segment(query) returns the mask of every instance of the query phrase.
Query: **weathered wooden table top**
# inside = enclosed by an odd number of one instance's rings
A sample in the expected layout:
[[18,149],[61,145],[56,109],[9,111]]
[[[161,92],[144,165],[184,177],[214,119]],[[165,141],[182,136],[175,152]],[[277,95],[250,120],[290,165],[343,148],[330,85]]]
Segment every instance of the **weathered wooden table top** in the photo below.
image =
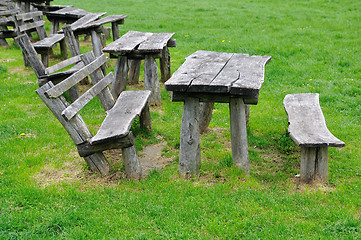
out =
[[53,18],[73,18],[78,19],[90,13],[82,9],[76,8],[72,6],[67,6],[67,7],[57,10],[58,11],[47,12],[43,13],[48,17]]
[[187,57],[185,62],[173,75],[165,84],[165,89],[169,91],[189,93],[214,93],[247,96],[258,98],[259,91],[264,81],[264,77],[265,65],[270,61],[271,57],[267,56],[250,56],[246,54],[228,53],[205,51],[198,51]]
[[[102,12],[100,13],[90,13],[80,18],[74,22],[70,25],[73,32],[74,31],[83,31],[89,28],[85,27],[84,26],[98,20],[100,17],[106,14],[106,12]],[[59,33],[63,33],[63,30],[61,30],[57,32]]]
[[136,50],[143,53],[153,53],[161,52],[171,38],[175,33],[153,33],[147,32],[129,31],[121,37],[115,41],[106,46],[103,50],[104,52],[113,53],[129,53]]

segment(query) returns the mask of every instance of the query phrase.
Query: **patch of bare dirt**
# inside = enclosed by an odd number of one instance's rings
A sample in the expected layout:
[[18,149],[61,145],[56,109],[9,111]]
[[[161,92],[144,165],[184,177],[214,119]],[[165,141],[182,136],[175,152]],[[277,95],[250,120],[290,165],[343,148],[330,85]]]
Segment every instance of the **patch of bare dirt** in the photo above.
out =
[[[103,177],[98,174],[95,174],[90,171],[83,168],[83,159],[79,157],[78,153],[73,150],[70,154],[73,161],[65,162],[63,166],[59,168],[57,168],[50,164],[45,166],[42,170],[33,176],[34,178],[41,187],[57,184],[64,182],[69,183],[79,181],[94,186],[99,185],[97,184],[108,185],[116,184],[122,179],[126,178],[124,171],[119,171]],[[154,169],[160,170],[174,160],[162,156],[162,150],[168,144],[164,141],[157,144],[145,147],[142,151],[138,152],[139,158],[142,168],[144,178],[148,176],[149,172]],[[122,161],[121,149],[112,150],[106,151],[105,155],[112,165],[123,162]]]

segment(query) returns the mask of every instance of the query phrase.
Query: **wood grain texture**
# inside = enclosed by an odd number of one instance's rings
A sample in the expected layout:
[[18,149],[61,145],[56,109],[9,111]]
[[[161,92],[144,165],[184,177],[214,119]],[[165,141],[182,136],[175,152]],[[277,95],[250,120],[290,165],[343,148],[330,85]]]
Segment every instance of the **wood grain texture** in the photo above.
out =
[[130,52],[136,48],[139,44],[143,42],[151,36],[152,36],[152,33],[142,32],[133,31],[129,31],[120,38],[106,46],[103,50],[105,52],[114,53],[118,52],[122,52],[127,53],[125,52]]
[[180,147],[179,160],[179,170],[181,174],[185,179],[191,176],[195,176],[199,172],[201,161],[200,143],[199,132],[199,102],[197,98],[187,98],[184,103],[181,127]]
[[45,38],[42,40],[35,42],[33,45],[36,50],[45,50],[51,48],[56,44],[63,40],[64,39],[64,35],[62,34],[53,34],[55,35],[51,35],[46,38]]
[[151,105],[160,106],[162,105],[160,89],[159,76],[158,69],[156,61],[154,57],[150,55],[146,55],[145,57],[144,64],[144,85],[146,90],[150,90],[151,91],[151,95],[149,100],[149,104]]
[[341,147],[345,146],[345,143],[338,139],[328,130],[324,116],[319,103],[319,94],[313,93],[306,93],[304,94],[292,94],[286,95],[283,102],[288,118],[289,126],[288,130],[291,137],[296,143],[297,145],[307,147],[321,147],[326,146],[337,147]]
[[150,95],[150,91],[125,91],[121,93],[114,106],[111,110],[109,110],[107,115],[97,133],[93,138],[88,141],[92,144],[96,144],[113,139],[122,138],[128,134],[132,123],[134,119],[140,115],[147,102]]
[[235,95],[248,96],[253,98],[258,97],[259,91],[264,80],[264,66],[271,58],[267,56],[250,56],[245,54],[222,53],[206,51],[198,51],[186,58],[185,62],[164,85],[167,91],[215,93],[227,93]]

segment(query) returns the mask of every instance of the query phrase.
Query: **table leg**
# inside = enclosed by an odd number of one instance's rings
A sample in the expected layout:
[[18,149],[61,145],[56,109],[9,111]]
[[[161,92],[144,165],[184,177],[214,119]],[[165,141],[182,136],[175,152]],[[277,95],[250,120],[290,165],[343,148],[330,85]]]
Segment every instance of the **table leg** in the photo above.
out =
[[120,25],[116,22],[112,22],[112,29],[113,41],[118,40],[116,39],[120,38],[119,28],[118,25]]
[[233,163],[238,167],[243,169],[248,176],[250,170],[249,161],[248,144],[247,137],[246,114],[246,106],[242,98],[230,98],[230,115],[231,135],[232,153]]
[[51,34],[57,34],[57,33],[59,30],[59,21],[55,20],[54,19],[51,23]]
[[131,85],[137,85],[139,80],[140,71],[141,65],[141,60],[139,59],[131,59],[133,60],[129,60],[128,65],[129,63],[129,78],[128,83]]
[[170,53],[167,47],[167,46],[163,48],[160,60],[161,79],[161,82],[166,82],[171,76],[170,56]]
[[160,87],[157,64],[155,58],[151,55],[147,55],[145,56],[144,65],[144,82],[145,88],[146,90],[150,90],[152,92],[150,96],[149,101],[150,105],[154,105],[159,106],[162,104],[161,100]]
[[184,103],[182,120],[181,127],[180,147],[179,164],[179,170],[182,176],[186,178],[199,172],[200,165],[201,161],[200,142],[199,135],[199,99],[190,97],[185,99]]
[[117,99],[120,93],[126,89],[127,78],[128,72],[128,60],[126,56],[121,56],[119,57],[118,57],[116,65],[114,71],[115,79],[113,83],[112,82],[111,93],[112,95],[115,100]]
[[201,134],[207,131],[208,127],[212,117],[212,113],[214,105],[214,102],[201,102],[200,105],[200,113],[199,120],[200,132]]

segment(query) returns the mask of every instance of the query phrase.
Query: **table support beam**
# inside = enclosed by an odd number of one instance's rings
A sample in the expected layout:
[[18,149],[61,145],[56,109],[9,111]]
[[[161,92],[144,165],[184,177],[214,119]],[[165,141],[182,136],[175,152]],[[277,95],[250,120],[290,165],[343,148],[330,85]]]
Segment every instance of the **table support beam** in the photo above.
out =
[[199,131],[199,100],[196,98],[186,98],[184,103],[182,120],[181,127],[180,147],[179,166],[179,170],[182,176],[185,178],[196,175],[199,171],[201,160],[200,144]]
[[230,98],[230,116],[231,134],[232,154],[233,162],[238,168],[242,168],[248,176],[250,170],[249,161],[248,144],[247,137],[246,114],[246,106],[242,98]]

